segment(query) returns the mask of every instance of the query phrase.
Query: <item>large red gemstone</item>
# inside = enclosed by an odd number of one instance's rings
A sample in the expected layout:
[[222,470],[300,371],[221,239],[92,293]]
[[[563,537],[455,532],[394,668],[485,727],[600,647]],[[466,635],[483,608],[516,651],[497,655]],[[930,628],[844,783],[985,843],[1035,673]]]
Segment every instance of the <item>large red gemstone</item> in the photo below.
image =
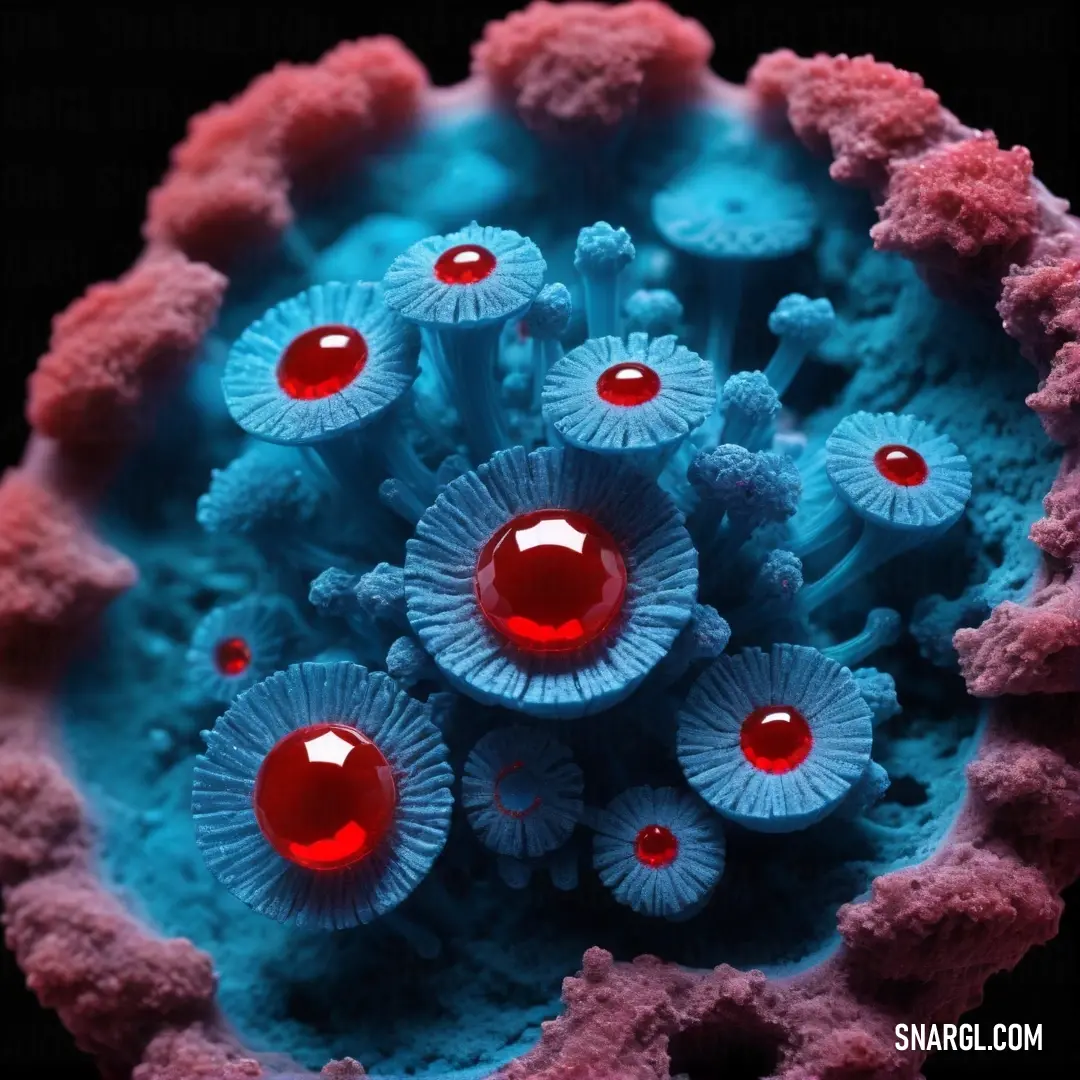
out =
[[635,362],[626,362],[614,365],[606,369],[600,376],[597,382],[597,394],[605,401],[613,405],[627,407],[641,405],[655,398],[661,389],[661,381],[658,375],[651,367]]
[[809,725],[800,711],[790,706],[780,705],[766,705],[754,709],[743,721],[740,732],[740,745],[747,759],[759,770],[773,774],[786,773],[801,763],[808,755],[813,741]]
[[907,487],[920,485],[925,482],[930,472],[924,458],[912,448],[899,444],[890,444],[881,447],[874,455],[874,463],[880,474],[886,479],[895,484]]
[[239,637],[232,637],[220,641],[215,648],[214,655],[215,664],[220,673],[227,676],[236,676],[244,673],[250,664],[252,654],[250,648],[244,639]]
[[344,869],[366,857],[385,836],[392,823],[398,795],[390,766],[379,748],[359,731],[344,724],[322,723],[297,729],[280,739],[267,754],[257,774],[254,792],[254,809],[260,829],[277,852],[289,861],[312,870]]
[[532,652],[561,652],[579,648],[599,638],[622,608],[627,581],[625,565],[619,549],[610,534],[589,517],[578,512],[554,509],[527,512],[509,521],[492,536],[480,554],[474,576],[480,608],[491,625],[520,648]]
[[283,352],[277,370],[278,384],[292,398],[303,400],[321,399],[338,392],[351,383],[363,369],[368,359],[368,346],[362,334],[354,328],[342,325],[323,325],[305,331],[292,340]]
[[665,826],[652,824],[642,828],[638,833],[635,842],[635,854],[639,862],[653,869],[657,869],[670,865],[678,855],[678,840],[672,831]]
[[493,800],[498,811],[506,816],[518,819],[524,818],[539,808],[542,801],[536,790],[535,778],[522,761],[518,761],[506,766],[497,774],[494,785]]
[[436,261],[434,267],[435,276],[444,283],[450,285],[469,285],[474,284],[488,277],[496,267],[497,260],[494,254],[486,248],[475,244],[465,244],[452,247],[443,252]]

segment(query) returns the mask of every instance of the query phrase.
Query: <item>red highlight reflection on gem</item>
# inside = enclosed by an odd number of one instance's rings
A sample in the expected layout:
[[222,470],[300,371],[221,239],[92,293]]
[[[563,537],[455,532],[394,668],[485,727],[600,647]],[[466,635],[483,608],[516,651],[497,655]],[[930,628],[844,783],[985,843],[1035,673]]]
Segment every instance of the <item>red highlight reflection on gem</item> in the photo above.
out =
[[440,255],[434,265],[434,274],[442,283],[450,285],[471,285],[487,278],[494,270],[497,264],[496,256],[485,247],[474,244],[464,244],[449,248]]
[[311,400],[325,398],[347,387],[364,368],[368,359],[368,346],[362,334],[350,326],[328,324],[310,329],[298,335],[283,351],[277,370],[278,385],[291,397],[300,400]]
[[235,676],[243,674],[250,665],[252,655],[250,648],[244,639],[239,637],[231,637],[218,642],[214,652],[214,659],[215,665],[220,673],[227,676]]
[[639,862],[653,869],[661,868],[671,864],[678,854],[678,840],[668,827],[657,824],[652,824],[641,828],[635,840],[635,855]]
[[609,367],[600,376],[597,382],[597,392],[601,399],[616,406],[629,407],[641,405],[655,398],[661,389],[661,381],[658,374],[652,368],[636,362],[624,362]]
[[916,450],[901,444],[888,444],[877,450],[873,459],[876,468],[885,479],[900,486],[908,487],[921,485],[928,478],[929,470],[924,458]]
[[762,771],[774,774],[784,774],[799,765],[809,754],[813,741],[810,727],[802,713],[793,707],[784,705],[767,705],[755,708],[744,720],[740,732],[740,747],[750,763]]
[[586,646],[601,636],[622,609],[628,577],[622,556],[612,536],[589,516],[573,511],[549,509],[533,511],[517,516],[496,531],[480,553],[475,574],[476,593],[483,614],[493,628],[523,650],[534,652],[562,652]]
[[257,774],[254,791],[254,809],[261,831],[277,852],[293,863],[314,870],[334,870],[353,865],[371,853],[386,835],[392,823],[397,802],[397,792],[390,764],[376,745],[358,730],[345,724],[323,723],[299,728],[280,739],[267,754]]

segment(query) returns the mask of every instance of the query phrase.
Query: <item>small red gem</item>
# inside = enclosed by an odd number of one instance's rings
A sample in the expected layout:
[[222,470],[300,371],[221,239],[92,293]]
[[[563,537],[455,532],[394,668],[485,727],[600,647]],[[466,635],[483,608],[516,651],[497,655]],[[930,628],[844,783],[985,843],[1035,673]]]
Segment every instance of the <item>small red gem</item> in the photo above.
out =
[[542,800],[535,792],[535,779],[522,762],[518,761],[506,766],[497,774],[494,785],[493,800],[498,811],[506,816],[518,819],[524,818],[540,807]]
[[654,370],[643,364],[632,362],[626,362],[611,366],[602,373],[597,382],[597,393],[605,401],[612,405],[628,407],[644,404],[657,396],[661,387],[661,380]]
[[586,515],[572,511],[552,509],[532,511],[515,517],[496,532],[481,551],[474,580],[480,607],[491,626],[520,648],[532,652],[563,652],[586,646],[600,637],[622,608],[627,581],[625,563],[612,536]]
[[874,455],[874,463],[881,476],[893,483],[904,487],[918,486],[925,482],[929,474],[929,469],[922,455],[910,447],[898,444],[890,444],[880,448]]
[[493,253],[480,245],[472,244],[456,245],[444,251],[435,262],[434,269],[435,276],[444,283],[450,285],[471,285],[483,280],[491,274],[497,265],[497,259]]
[[795,708],[783,705],[766,705],[754,709],[743,721],[740,732],[740,746],[749,762],[760,770],[772,774],[786,773],[801,763],[808,756],[813,740],[809,725],[803,715]]
[[356,729],[343,724],[323,723],[300,728],[284,736],[270,749],[258,771],[254,791],[254,810],[263,835],[280,855],[296,864],[312,870],[333,870],[350,866],[366,857],[385,836],[393,821],[397,795],[391,767],[377,746]]
[[219,642],[215,648],[214,657],[215,664],[221,674],[229,676],[236,676],[242,674],[249,666],[251,659],[251,651],[244,639],[237,637],[232,637]]
[[289,397],[300,400],[322,399],[338,392],[351,383],[364,368],[368,358],[368,348],[364,337],[354,328],[342,325],[323,325],[305,331],[292,340],[283,352],[277,370],[278,383]]
[[639,862],[651,868],[656,869],[671,865],[678,853],[678,840],[669,828],[657,824],[652,824],[642,828],[638,833],[635,842],[635,854]]

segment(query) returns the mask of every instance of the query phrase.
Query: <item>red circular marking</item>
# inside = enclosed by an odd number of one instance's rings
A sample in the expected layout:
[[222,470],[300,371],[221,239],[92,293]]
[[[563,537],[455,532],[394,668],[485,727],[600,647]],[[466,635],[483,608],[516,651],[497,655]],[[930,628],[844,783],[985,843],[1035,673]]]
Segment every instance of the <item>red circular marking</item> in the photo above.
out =
[[641,828],[635,840],[635,855],[639,862],[651,868],[656,869],[671,865],[678,853],[678,840],[671,830],[664,826],[655,823]]
[[799,709],[783,705],[766,705],[754,709],[743,722],[740,733],[740,746],[750,763],[762,771],[773,774],[781,774],[792,770],[806,758],[811,748],[813,740],[809,725]]
[[570,651],[585,646],[599,638],[622,609],[627,581],[625,565],[619,549],[609,533],[586,515],[572,511],[554,509],[532,511],[515,517],[494,534],[480,553],[474,577],[479,606],[492,627],[520,648],[537,653]]
[[881,476],[893,483],[904,487],[918,486],[925,482],[930,472],[924,458],[912,448],[899,444],[890,444],[881,447],[874,455],[874,463]]
[[283,351],[277,370],[278,385],[291,397],[300,400],[322,399],[338,392],[350,384],[365,367],[368,357],[368,347],[363,335],[353,328],[343,325],[330,324],[312,328],[298,335]]
[[250,648],[244,639],[237,636],[220,641],[217,645],[214,652],[214,659],[215,665],[220,673],[227,676],[237,676],[244,673],[250,665],[252,655]]
[[518,761],[501,768],[494,781],[493,799],[496,809],[503,815],[517,819],[524,818],[539,808],[542,803],[540,796],[535,794],[533,777],[525,768],[524,762]]
[[661,381],[658,375],[651,367],[635,362],[626,362],[614,365],[606,369],[600,376],[597,382],[597,394],[605,401],[613,405],[627,407],[641,405],[655,398],[661,389]]
[[435,276],[443,283],[449,285],[471,285],[483,280],[491,274],[497,265],[497,260],[494,254],[486,248],[475,244],[456,245],[446,250],[439,256],[434,265]]
[[280,855],[296,864],[312,870],[333,870],[350,866],[366,857],[383,839],[392,823],[398,797],[391,767],[377,746],[355,728],[333,722],[305,726],[286,735],[271,748],[259,769],[254,787],[254,811],[263,835]]

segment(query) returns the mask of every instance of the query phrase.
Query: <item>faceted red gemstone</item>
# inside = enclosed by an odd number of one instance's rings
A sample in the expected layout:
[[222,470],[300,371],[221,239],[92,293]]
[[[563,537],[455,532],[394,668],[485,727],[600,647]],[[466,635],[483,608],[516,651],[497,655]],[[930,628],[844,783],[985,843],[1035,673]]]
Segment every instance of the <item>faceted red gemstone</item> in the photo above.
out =
[[638,833],[635,842],[635,854],[640,863],[654,869],[662,868],[673,862],[678,853],[678,840],[671,830],[665,826],[652,824],[642,828]]
[[368,346],[363,336],[352,327],[330,324],[312,328],[298,335],[283,351],[277,370],[278,383],[289,397],[301,400],[321,399],[338,392],[351,383],[363,369],[368,359]]
[[540,807],[542,800],[536,793],[535,779],[523,762],[518,761],[502,768],[495,778],[493,800],[498,811],[506,816],[519,819],[527,816]]
[[232,637],[221,641],[217,644],[214,654],[215,665],[221,674],[229,676],[236,676],[242,674],[249,666],[251,659],[251,650],[245,640],[239,637]]
[[600,376],[597,382],[597,393],[602,399],[610,404],[627,407],[644,404],[657,396],[661,387],[661,381],[657,373],[648,366],[634,362],[626,362],[614,365],[606,369]]
[[263,834],[278,853],[291,862],[313,870],[332,870],[350,866],[367,856],[380,843],[392,824],[397,798],[391,767],[377,746],[353,727],[335,723],[322,723],[299,728],[280,739],[267,754],[257,774],[254,792],[254,811]]
[[787,705],[766,705],[754,709],[743,721],[740,732],[740,745],[747,759],[759,770],[773,774],[786,773],[801,763],[809,753],[813,740],[809,725],[799,710]]
[[469,285],[474,284],[488,277],[496,267],[497,260],[494,254],[486,248],[475,244],[456,245],[444,251],[435,262],[434,269],[435,276],[444,283],[450,285]]
[[627,580],[624,560],[612,536],[588,516],[574,511],[553,509],[528,512],[510,520],[489,539],[478,559],[474,581],[480,606],[489,623],[518,647],[531,652],[560,652],[578,649],[598,639],[622,609]]
[[929,469],[922,455],[912,448],[899,444],[890,444],[881,447],[874,455],[874,463],[880,474],[886,479],[895,484],[907,487],[920,485],[925,482],[929,474]]

